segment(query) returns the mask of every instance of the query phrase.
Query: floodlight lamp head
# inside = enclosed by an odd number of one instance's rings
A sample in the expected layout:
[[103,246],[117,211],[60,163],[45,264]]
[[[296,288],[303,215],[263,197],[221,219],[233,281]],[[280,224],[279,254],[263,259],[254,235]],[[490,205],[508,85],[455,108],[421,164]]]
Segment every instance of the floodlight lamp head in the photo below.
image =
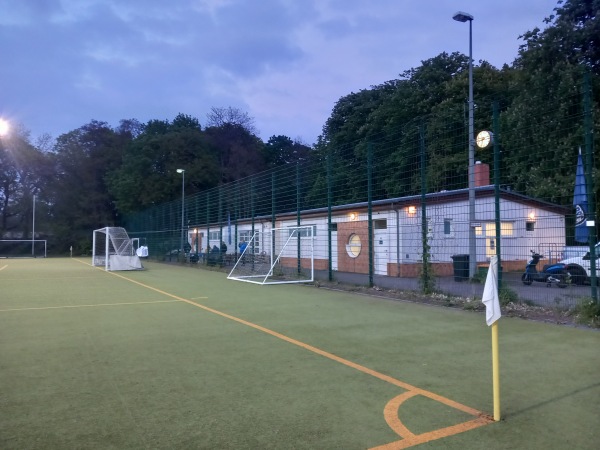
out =
[[9,130],[9,125],[7,121],[5,120],[0,118],[0,137],[7,135]]
[[179,173],[184,173],[185,171],[185,169],[176,169],[176,172]]
[[453,15],[453,19],[460,22],[465,22],[474,20],[474,17],[470,14],[465,12],[459,11]]

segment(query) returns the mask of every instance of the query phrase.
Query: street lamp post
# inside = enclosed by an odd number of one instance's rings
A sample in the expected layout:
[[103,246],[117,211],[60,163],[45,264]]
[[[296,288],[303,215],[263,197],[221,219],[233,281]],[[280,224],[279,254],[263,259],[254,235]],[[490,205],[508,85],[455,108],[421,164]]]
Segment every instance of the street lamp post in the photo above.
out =
[[185,199],[185,169],[177,169],[176,172],[182,174],[182,195],[181,218],[181,235],[180,248],[180,252],[184,252],[184,234],[185,230],[184,225],[184,221]]
[[476,240],[474,224],[475,224],[475,195],[474,168],[475,164],[474,133],[474,111],[473,88],[472,27],[473,16],[465,12],[459,11],[453,15],[453,19],[460,22],[469,22],[469,89],[468,112],[468,183],[469,205],[469,277],[473,278],[476,271]]

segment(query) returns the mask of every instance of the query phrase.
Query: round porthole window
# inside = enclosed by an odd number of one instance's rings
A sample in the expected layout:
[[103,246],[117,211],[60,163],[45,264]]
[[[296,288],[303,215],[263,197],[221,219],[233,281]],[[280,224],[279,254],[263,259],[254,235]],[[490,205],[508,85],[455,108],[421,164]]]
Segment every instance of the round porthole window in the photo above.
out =
[[347,254],[351,257],[354,258],[358,257],[360,255],[362,244],[361,246],[361,241],[360,237],[356,234],[352,234],[349,238],[346,247]]

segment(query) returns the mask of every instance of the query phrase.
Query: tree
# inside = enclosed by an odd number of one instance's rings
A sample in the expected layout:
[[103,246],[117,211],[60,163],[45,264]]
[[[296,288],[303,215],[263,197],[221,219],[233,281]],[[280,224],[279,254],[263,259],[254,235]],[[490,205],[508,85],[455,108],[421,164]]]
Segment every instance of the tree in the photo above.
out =
[[109,175],[108,182],[109,190],[114,197],[119,211],[125,213],[139,211],[158,204],[177,199],[181,188],[181,177],[177,175],[176,169],[181,168],[186,169],[186,193],[190,195],[196,192],[214,187],[218,181],[218,162],[217,155],[202,131],[197,119],[180,113],[172,122],[152,120],[143,126],[143,130],[125,149],[122,165]]
[[27,131],[18,128],[8,136],[3,137],[0,141],[0,237],[24,239],[31,237],[33,198],[34,194],[39,198],[41,192],[45,193],[47,181],[52,177],[49,159],[46,154],[40,151],[30,144]]
[[266,163],[268,167],[274,167],[308,160],[310,156],[311,148],[286,136],[282,135],[277,136],[272,136],[265,145],[264,150]]
[[222,107],[212,107],[210,113],[207,114],[208,121],[207,123],[207,127],[220,128],[227,126],[238,126],[246,130],[248,133],[256,135],[257,133],[254,122],[254,118],[250,117],[247,113],[237,108],[236,108],[230,106],[226,108]]
[[[506,164],[511,167],[507,182],[519,191],[558,203],[570,204],[574,181],[573,172],[578,148],[584,144],[582,125],[574,126],[572,118],[582,113],[583,77],[585,70],[591,74],[596,108],[600,101],[600,31],[599,11],[600,0],[571,0],[566,2],[559,1],[554,14],[544,20],[549,26],[543,31],[537,28],[522,35],[524,43],[519,50],[519,56],[515,62],[516,74],[514,81],[515,98],[502,115],[502,130],[511,130],[503,137],[503,145],[512,150],[505,157]],[[596,145],[596,159],[600,156]],[[543,152],[544,158],[538,156]]]
[[243,126],[239,124],[226,123],[218,127],[213,126],[206,128],[205,132],[211,147],[218,156],[219,184],[228,183],[243,178],[262,171],[266,168],[264,160],[263,151],[264,143],[257,137],[251,133]]
[[62,135],[58,138],[53,152],[54,168],[54,179],[50,182],[49,197],[49,205],[55,241],[61,244],[59,250],[65,251],[72,245],[82,252],[91,245],[91,231],[96,228],[114,225],[117,221],[118,212],[113,197],[109,192],[106,181],[108,176],[121,165],[123,151],[129,140],[128,134],[118,134],[105,123],[94,120],[88,124],[68,133]]

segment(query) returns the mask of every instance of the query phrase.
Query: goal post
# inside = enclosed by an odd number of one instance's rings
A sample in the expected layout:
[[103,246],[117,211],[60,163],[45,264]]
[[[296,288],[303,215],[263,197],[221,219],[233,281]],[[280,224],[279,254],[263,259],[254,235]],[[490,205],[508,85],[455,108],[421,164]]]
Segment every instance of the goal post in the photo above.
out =
[[92,265],[103,267],[108,271],[127,270],[136,270],[143,269],[140,259],[136,253],[132,241],[129,237],[125,229],[121,227],[107,227],[99,229],[93,231],[93,246]]
[[[263,231],[256,231],[239,257],[229,274],[228,279],[248,282],[258,284],[273,284],[304,283],[314,281],[314,226],[309,226],[279,228]],[[257,243],[264,245],[261,250]]]

